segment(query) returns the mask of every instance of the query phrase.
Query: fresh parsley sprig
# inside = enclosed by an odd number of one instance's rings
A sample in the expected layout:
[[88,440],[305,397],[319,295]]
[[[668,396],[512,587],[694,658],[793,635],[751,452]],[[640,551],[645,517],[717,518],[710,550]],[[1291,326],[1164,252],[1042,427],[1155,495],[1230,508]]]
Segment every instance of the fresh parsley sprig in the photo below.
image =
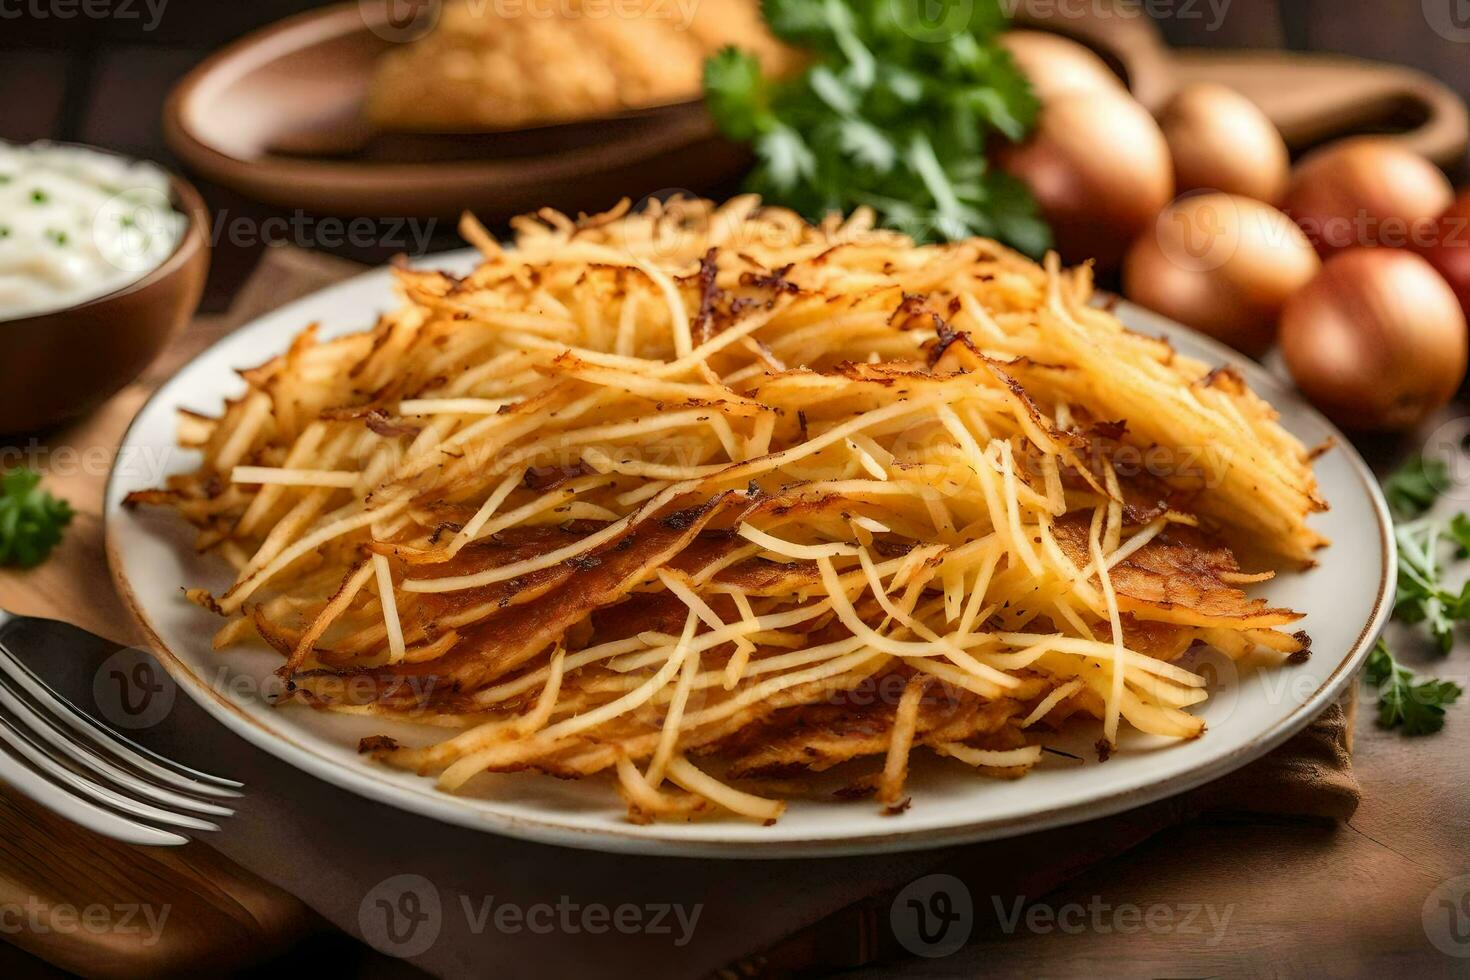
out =
[[17,468],[0,475],[0,566],[12,565],[30,569],[45,560],[61,539],[63,530],[72,521],[73,511],[69,504],[40,489],[40,475],[27,468]]
[[1431,508],[1449,482],[1449,467],[1443,460],[1420,456],[1416,456],[1405,463],[1384,481],[1383,488],[1386,499],[1395,515],[1405,518],[1419,516]]
[[1446,707],[1458,700],[1462,693],[1460,686],[1452,682],[1433,678],[1421,680],[1413,671],[1399,664],[1381,639],[1370,654],[1367,662],[1366,675],[1368,682],[1379,690],[1378,723],[1383,728],[1401,728],[1404,734],[1412,736],[1431,734],[1440,730],[1444,725]]
[[1396,516],[1395,537],[1398,548],[1398,575],[1395,602],[1395,618],[1410,624],[1424,623],[1442,653],[1448,653],[1454,642],[1454,623],[1470,620],[1470,581],[1457,592],[1444,587],[1441,559],[1447,542],[1456,543],[1459,557],[1470,552],[1470,516],[1459,512],[1448,520],[1426,515],[1449,485],[1448,465],[1442,460],[1415,456],[1384,481],[1385,496]]
[[[1427,514],[1450,484],[1448,465],[1441,460],[1416,456],[1384,481],[1384,493],[1396,517],[1395,536],[1398,553],[1398,571],[1394,616],[1405,624],[1424,624],[1442,656],[1453,647],[1455,623],[1470,620],[1470,581],[1457,592],[1444,586],[1441,556],[1453,541],[1458,558],[1470,556],[1470,515],[1458,512],[1447,521]],[[1378,724],[1385,728],[1400,728],[1407,735],[1431,734],[1443,728],[1446,707],[1456,701],[1463,692],[1458,684],[1435,678],[1423,678],[1399,664],[1381,639],[1369,656],[1364,678],[1378,690]]]
[[1043,253],[1052,240],[1029,192],[1017,179],[988,165],[984,151],[991,136],[1021,140],[1032,126],[1040,106],[1024,76],[995,38],[1007,23],[1000,0],[982,0],[946,5],[938,20],[926,16],[928,0],[762,0],[763,15],[775,35],[811,54],[812,62],[797,78],[767,79],[753,55],[729,47],[706,61],[704,76],[707,104],[722,130],[733,139],[751,144],[759,161],[748,182],[751,190],[815,219],[860,205],[872,206],[883,223],[925,241],[981,235],[1001,239],[1030,254]]
[[[1441,653],[1449,653],[1454,641],[1454,623],[1470,620],[1470,581],[1457,592],[1443,588],[1439,558],[1442,543],[1450,537],[1465,544],[1459,535],[1470,529],[1470,518],[1460,513],[1450,524],[1427,517],[1395,527],[1395,536],[1398,547],[1398,577],[1395,601],[1395,616],[1403,622],[1414,624],[1425,623]],[[1451,528],[1458,528],[1459,534],[1449,534]]]

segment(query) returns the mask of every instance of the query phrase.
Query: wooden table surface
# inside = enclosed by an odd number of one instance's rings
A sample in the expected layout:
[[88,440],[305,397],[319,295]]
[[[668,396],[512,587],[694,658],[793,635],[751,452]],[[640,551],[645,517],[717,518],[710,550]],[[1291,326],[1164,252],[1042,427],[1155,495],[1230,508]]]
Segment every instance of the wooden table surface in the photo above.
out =
[[[1198,822],[1163,833],[1131,853],[1104,864],[1037,902],[1042,911],[1011,925],[1015,896],[975,895],[975,942],[949,957],[889,963],[858,974],[865,977],[1034,976],[1470,976],[1470,876],[1470,828],[1470,703],[1454,706],[1444,734],[1413,740],[1375,729],[1370,709],[1358,712],[1356,767],[1365,798],[1354,818],[1341,828],[1222,821]],[[315,4],[305,0],[254,0],[247,4],[171,0],[151,28],[143,2],[141,19],[61,19],[0,11],[0,139],[75,139],[169,162],[157,120],[162,98],[173,82],[216,46],[254,27]],[[1132,5],[1176,13],[1159,18],[1164,35],[1174,44],[1328,50],[1405,63],[1428,70],[1470,97],[1470,45],[1433,27],[1430,16],[1451,18],[1461,0],[1240,0],[1224,4],[1200,2]],[[261,976],[285,966],[384,976],[395,968],[348,941],[327,936],[260,970]],[[205,310],[222,311],[263,253],[263,242],[225,232],[218,236]],[[277,213],[205,183],[201,188],[219,226],[239,217],[255,224]],[[1425,654],[1405,658],[1470,687],[1469,635],[1442,664]],[[0,976],[55,976],[58,972],[0,942]],[[1417,443],[1411,438],[1360,445],[1376,466],[1388,467]],[[381,262],[403,247],[371,242],[325,248],[358,261]],[[438,227],[427,244],[430,251],[459,245],[452,227]],[[1470,414],[1468,397],[1450,408],[1446,419]],[[303,246],[317,247],[308,215]],[[1333,560],[1353,560],[1345,549]]]
[[[1444,733],[1415,740],[1376,729],[1367,703],[1357,716],[1354,762],[1364,798],[1354,818],[1338,828],[1289,823],[1195,822],[1161,833],[1123,857],[1105,863],[1036,902],[1057,914],[1057,926],[1038,916],[1039,927],[1007,929],[1016,896],[975,896],[975,942],[946,959],[886,965],[857,974],[861,978],[990,976],[1203,977],[1470,977],[1470,704],[1454,706]],[[1448,660],[1412,658],[1470,689],[1470,643],[1461,642]]]

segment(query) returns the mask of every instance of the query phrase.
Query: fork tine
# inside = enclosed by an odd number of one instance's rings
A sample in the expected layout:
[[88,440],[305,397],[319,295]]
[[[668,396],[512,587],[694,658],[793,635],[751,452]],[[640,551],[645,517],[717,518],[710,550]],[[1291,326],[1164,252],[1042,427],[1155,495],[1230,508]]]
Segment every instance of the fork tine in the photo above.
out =
[[79,794],[121,812],[126,816],[198,831],[219,830],[218,826],[198,818],[176,813],[130,799],[104,787],[86,780],[68,768],[56,765],[54,759],[39,746],[10,718],[0,713],[0,739],[53,783],[70,792],[73,797]]
[[8,709],[15,718],[33,737],[37,737],[51,748],[81,766],[119,786],[156,803],[219,817],[231,816],[234,811],[226,807],[204,801],[154,785],[107,760],[91,745],[80,742],[55,720],[20,697],[0,681],[0,707]]
[[8,787],[36,802],[43,807],[97,834],[129,844],[148,846],[177,846],[188,842],[186,837],[132,820],[69,793],[6,752],[0,751],[0,777]]
[[118,757],[137,769],[174,788],[201,795],[230,798],[238,796],[242,783],[197,771],[159,755],[87,715],[47,685],[0,640],[0,670],[37,703],[48,709],[74,731],[100,746],[107,754]]

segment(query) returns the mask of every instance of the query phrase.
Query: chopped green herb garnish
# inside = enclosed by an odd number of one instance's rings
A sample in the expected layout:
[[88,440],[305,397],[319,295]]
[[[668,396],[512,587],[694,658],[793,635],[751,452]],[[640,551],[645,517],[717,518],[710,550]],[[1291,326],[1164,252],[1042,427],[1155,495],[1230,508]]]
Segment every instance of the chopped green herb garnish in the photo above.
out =
[[1455,514],[1451,519],[1446,529],[1448,534],[1457,543],[1456,557],[1460,559],[1470,557],[1470,515],[1461,512]]
[[42,204],[49,202],[49,196],[43,189],[33,189],[30,196],[33,203]]
[[1419,516],[1430,508],[1449,484],[1448,466],[1443,460],[1417,456],[1404,464],[1384,481],[1383,488],[1388,503],[1396,514],[1403,517]]
[[[1441,546],[1448,537],[1459,541],[1459,536],[1449,532],[1456,522],[1445,523],[1429,517],[1395,527],[1395,537],[1398,548],[1398,574],[1394,615],[1401,621],[1412,624],[1425,623],[1442,653],[1448,653],[1454,642],[1454,623],[1470,619],[1470,581],[1458,593],[1444,587],[1439,556]],[[1470,519],[1459,515],[1462,530]]]
[[72,521],[73,511],[69,504],[40,489],[40,475],[27,468],[17,468],[0,475],[0,566],[11,565],[30,568],[40,564],[61,540],[63,529]]
[[[1398,518],[1394,528],[1398,554],[1398,571],[1394,616],[1405,624],[1425,624],[1442,655],[1453,647],[1455,623],[1470,620],[1470,581],[1457,592],[1445,587],[1440,557],[1452,542],[1459,558],[1470,556],[1470,515],[1458,512],[1447,520],[1425,515],[1451,485],[1449,468],[1445,461],[1420,457],[1410,460],[1384,482],[1385,495]],[[1445,709],[1463,693],[1457,684],[1435,678],[1421,678],[1397,662],[1381,639],[1369,656],[1365,675],[1368,682],[1379,690],[1378,723],[1383,728],[1400,728],[1406,735],[1424,735],[1439,731],[1445,723]]]
[[930,0],[765,0],[761,8],[773,34],[812,54],[814,63],[794,79],[768,79],[753,56],[730,47],[707,59],[703,76],[708,106],[722,130],[732,138],[752,145],[758,161],[749,186],[772,203],[786,205],[812,219],[867,204],[884,223],[923,241],[979,235],[998,238],[1034,255],[1045,251],[1052,238],[1024,184],[986,164],[986,142],[994,136],[1018,141],[1031,129],[1040,106],[1027,81],[996,38],[1007,22],[1000,0],[945,4],[938,19],[930,16]]
[[[1460,557],[1470,553],[1470,516],[1460,512],[1447,521],[1424,515],[1450,485],[1449,468],[1443,460],[1420,457],[1410,460],[1384,482],[1385,494],[1400,521],[1394,529],[1398,552],[1398,576],[1395,609],[1395,617],[1409,624],[1424,623],[1442,652],[1448,653],[1454,642],[1454,623],[1470,619],[1470,584],[1456,592],[1443,587],[1441,557],[1445,542],[1454,542]],[[1418,516],[1415,520],[1403,522],[1407,516]]]
[[1378,723],[1383,728],[1401,728],[1404,734],[1412,736],[1431,734],[1440,730],[1444,725],[1446,707],[1456,701],[1462,693],[1460,686],[1452,682],[1433,678],[1421,679],[1411,670],[1399,664],[1381,639],[1369,655],[1365,675],[1368,682],[1379,690]]
[[65,246],[69,240],[68,234],[64,231],[53,229],[48,229],[45,236],[58,246]]

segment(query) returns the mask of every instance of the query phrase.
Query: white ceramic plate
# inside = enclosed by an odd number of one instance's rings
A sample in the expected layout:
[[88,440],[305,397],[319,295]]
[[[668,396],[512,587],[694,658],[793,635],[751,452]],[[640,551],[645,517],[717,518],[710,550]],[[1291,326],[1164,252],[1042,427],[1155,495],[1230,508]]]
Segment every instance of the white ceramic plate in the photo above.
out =
[[[378,720],[322,713],[294,704],[274,709],[261,694],[279,689],[272,676],[280,657],[263,647],[215,654],[208,641],[219,620],[181,598],[181,583],[223,588],[230,576],[217,562],[194,554],[191,530],[169,512],[120,507],[128,491],[159,485],[167,473],[191,470],[198,459],[174,447],[177,408],[214,412],[243,386],[233,369],[253,365],[282,350],[304,325],[318,320],[326,336],[361,329],[395,304],[389,271],[382,268],[295,302],[237,331],[189,364],[157,392],[131,424],[110,480],[106,501],[107,545],[115,579],[175,679],[221,723],[269,753],[339,786],[429,817],[498,833],[569,846],[627,852],[755,858],[846,854],[919,848],[1012,835],[1100,817],[1187,790],[1246,764],[1302,729],[1350,684],[1389,613],[1394,557],[1389,517],[1372,475],[1344,438],[1277,378],[1212,341],[1124,303],[1117,312],[1135,330],[1168,335],[1179,350],[1212,363],[1233,363],[1281,413],[1284,425],[1310,446],[1335,438],[1338,445],[1316,464],[1322,490],[1332,509],[1314,522],[1334,543],[1315,570],[1280,575],[1263,591],[1274,603],[1307,612],[1301,625],[1313,638],[1313,655],[1304,665],[1240,672],[1222,657],[1211,661],[1221,678],[1200,710],[1209,728],[1197,741],[1175,743],[1131,733],[1109,761],[1099,764],[1087,745],[1070,744],[1078,760],[1050,754],[1027,778],[1009,782],[982,778],[965,767],[939,760],[917,766],[911,784],[913,806],[900,816],[883,816],[871,801],[843,802],[824,796],[797,802],[770,828],[732,818],[689,823],[630,824],[610,783],[601,779],[570,782],[524,774],[489,777],[475,795],[455,796],[436,790],[431,779],[385,768],[357,754],[359,737],[395,729]],[[468,271],[476,257],[466,250],[434,258],[438,267]]]

